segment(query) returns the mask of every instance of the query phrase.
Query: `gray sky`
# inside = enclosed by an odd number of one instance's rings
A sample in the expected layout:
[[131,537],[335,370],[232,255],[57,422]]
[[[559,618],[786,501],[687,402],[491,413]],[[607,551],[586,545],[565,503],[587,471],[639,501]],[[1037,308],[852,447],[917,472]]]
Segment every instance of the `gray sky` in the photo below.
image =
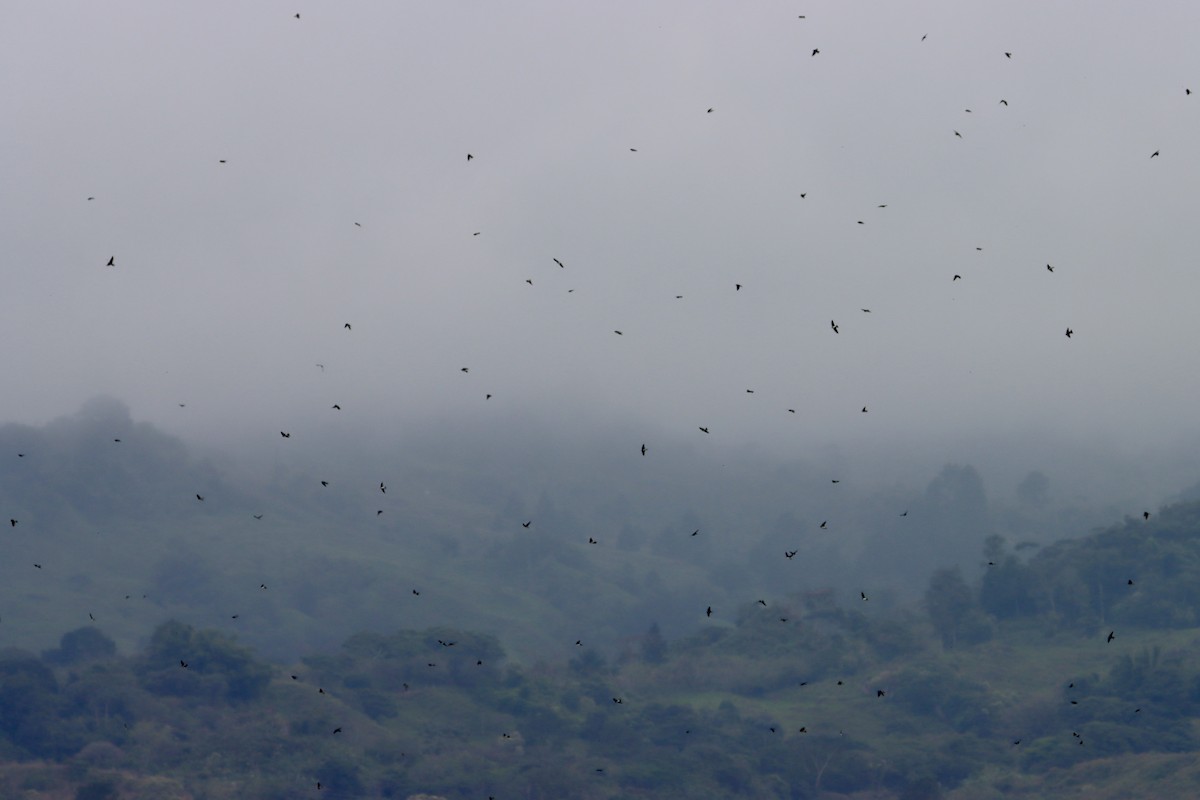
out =
[[257,437],[371,420],[385,433],[428,419],[506,419],[518,411],[584,419],[643,419],[646,429],[774,446],[814,440],[1045,431],[1150,443],[1198,433],[1194,400],[1200,393],[1196,189],[1200,184],[1200,6],[1188,2],[622,3],[10,3],[0,30],[2,298],[3,419],[39,424],[102,392],[126,400],[135,416],[187,435],[220,429]]

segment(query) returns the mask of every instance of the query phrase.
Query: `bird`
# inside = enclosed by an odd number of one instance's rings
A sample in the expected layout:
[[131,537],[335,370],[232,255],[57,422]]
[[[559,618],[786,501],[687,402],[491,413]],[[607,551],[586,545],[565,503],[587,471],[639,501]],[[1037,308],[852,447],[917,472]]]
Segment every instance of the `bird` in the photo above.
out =
[[906,510],[900,514],[901,517],[905,517],[908,515],[908,511]]
[[525,528],[529,528],[531,525],[531,520],[523,523],[522,522],[522,527]]
[[699,529],[697,529],[692,532],[691,536],[695,536],[698,535],[699,531]]
[[708,606],[706,610],[706,615],[707,617],[711,617],[713,612],[712,607]]
[[1006,99],[1000,99],[999,104],[1001,104],[1005,106],[1009,105]]
[[861,413],[868,413],[868,409],[865,405],[861,410]]
[[469,368],[467,367],[463,367],[459,370],[465,374],[469,374]]
[[802,199],[806,198],[807,193],[800,193],[800,198]]
[[467,157],[467,161],[469,161],[473,159],[474,157],[472,154],[468,153],[466,159]]
[[1073,331],[1069,326],[1066,330],[1065,334],[1067,338],[1071,338],[1072,334],[1073,336]]
[[323,487],[328,487],[329,483],[328,481],[322,480],[320,482]]
[[961,275],[957,274],[954,274],[952,278],[952,282],[954,281],[961,280]]
[[109,260],[107,261],[106,266],[112,267],[115,266],[115,256],[111,256]]
[[814,56],[820,53],[819,49],[814,48],[812,51],[811,56]]
[[955,129],[954,134],[955,136],[959,138],[963,138],[962,137],[961,133],[956,130]]
[[634,148],[629,148],[630,152],[638,152],[638,150]]
[[756,601],[758,602],[757,603],[765,607],[767,606],[766,600],[760,599]]
[[1144,510],[1143,515],[1144,520],[1148,520],[1150,517],[1150,512]]
[[868,601],[868,597],[864,594],[866,593],[860,591],[860,596],[863,601]]
[[181,668],[188,668],[188,663],[185,661],[181,659],[180,662]]
[[796,555],[798,551],[794,550],[789,551],[785,551],[785,558],[792,559]]
[[18,519],[10,519],[10,525],[15,528],[18,523]]
[[34,563],[33,566],[38,569],[42,569],[43,568],[41,564],[37,563]]
[[872,309],[865,308],[861,308],[863,309],[859,309],[864,313],[872,313],[871,310]]
[[196,496],[197,500],[203,502],[205,499],[202,495],[198,494],[194,495]]
[[877,692],[877,698],[885,696],[886,692],[882,689],[878,689]]
[[1046,267],[1049,272],[1053,272],[1054,270],[1053,266],[1049,264],[1046,264]]
[[338,404],[334,404],[331,408],[334,410],[341,410],[341,406]]
[[1150,158],[1158,157],[1160,155],[1160,151],[1156,150],[1151,154]]
[[560,260],[556,258],[552,258],[553,261],[561,268],[565,268],[563,264]]
[[1107,637],[1106,641],[1110,643],[1115,639],[1115,631],[1110,631]]
[[291,436],[290,432],[286,432],[282,431],[280,433],[283,438],[291,438]]
[[333,730],[332,734],[337,734],[342,732],[342,727],[338,727]]
[[746,393],[750,394],[754,394],[754,390],[752,389],[745,389]]
[[1012,53],[1010,52],[1006,52],[1004,53],[1006,57],[1007,58],[1011,59],[1012,55]]
[[841,482],[840,479],[831,479],[831,483],[834,484],[838,484]]
[[598,544],[598,541],[593,538],[589,536],[588,539],[588,543],[591,544]]
[[530,279],[526,279],[525,282],[530,285],[532,286],[533,284],[532,280]]
[[738,283],[735,283],[735,291],[740,291],[741,287],[742,289],[742,284]]
[[646,445],[643,443],[641,446],[641,454],[643,457],[646,455],[647,449]]
[[417,590],[415,589],[411,589],[412,593],[415,596],[419,596],[420,594],[421,593]]
[[263,514],[256,514],[252,515],[254,519],[259,520],[263,519]]
[[827,527],[827,520],[824,520],[819,526],[820,529],[826,529]]
[[619,330],[614,330],[614,333],[618,335],[623,335],[623,332]]
[[1131,585],[1130,586],[1134,585],[1134,583],[1133,579],[1127,579],[1127,585]]
[[702,426],[698,429],[707,434],[711,433],[707,427],[706,427]]
[[710,107],[710,108],[707,109],[706,113],[712,113],[714,109]]
[[834,333],[837,334],[839,333],[839,327],[834,320],[831,320],[831,327]]
[[612,699],[615,704],[622,704],[623,700],[622,699],[617,697],[613,697]]
[[344,323],[344,329],[348,330],[352,330],[352,327],[350,323]]
[[381,493],[386,493],[386,487],[384,483],[380,481],[380,489]]

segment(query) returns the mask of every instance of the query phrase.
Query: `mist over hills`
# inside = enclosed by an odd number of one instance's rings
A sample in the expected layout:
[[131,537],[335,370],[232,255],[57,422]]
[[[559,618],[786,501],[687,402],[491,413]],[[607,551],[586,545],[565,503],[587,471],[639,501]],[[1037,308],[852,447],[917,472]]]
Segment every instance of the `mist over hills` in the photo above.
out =
[[0,646],[47,647],[62,630],[97,620],[124,648],[134,647],[156,623],[171,617],[228,631],[270,658],[286,660],[340,641],[347,631],[450,625],[499,635],[517,660],[558,657],[580,638],[605,651],[656,621],[669,636],[686,635],[711,620],[735,618],[743,603],[829,587],[846,599],[869,593],[871,614],[889,613],[919,600],[934,569],[951,565],[979,575],[987,536],[998,535],[1023,552],[1155,509],[1195,484],[1195,467],[1182,452],[1141,458],[1070,443],[1016,439],[919,450],[904,441],[859,449],[818,445],[789,459],[755,447],[709,448],[649,431],[645,457],[625,428],[576,417],[573,425],[527,416],[499,426],[437,425],[391,437],[366,429],[341,431],[339,441],[298,430],[266,450],[215,442],[196,445],[134,418],[119,400],[97,396],[75,413],[39,427],[11,424],[0,426],[0,508],[8,525],[1,564]]

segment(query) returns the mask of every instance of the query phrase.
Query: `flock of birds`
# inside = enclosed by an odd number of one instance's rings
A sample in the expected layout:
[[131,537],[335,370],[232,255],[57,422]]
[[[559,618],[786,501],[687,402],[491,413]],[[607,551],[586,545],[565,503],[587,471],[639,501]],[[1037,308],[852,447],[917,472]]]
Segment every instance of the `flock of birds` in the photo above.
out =
[[[652,458],[654,448],[646,442],[630,445],[631,456],[639,454],[643,458]],[[536,519],[519,519],[513,521],[514,527],[527,530],[535,525]],[[111,254],[103,264],[106,268],[119,269],[120,265],[116,254]],[[841,335],[843,326],[835,319],[830,319],[829,325],[832,335]],[[179,654],[179,669],[191,669],[188,654]],[[568,265],[556,255],[549,260],[561,270],[568,270]],[[700,433],[709,435],[712,430],[710,422],[695,425]],[[347,321],[342,324],[341,330],[347,335],[354,335],[353,322]],[[796,557],[798,549],[787,549],[780,554],[789,561]],[[479,159],[473,152],[468,152],[464,158],[472,168]],[[966,280],[961,272],[954,272],[947,278],[951,283]],[[744,283],[730,281],[733,293],[743,292]],[[712,618],[716,612],[711,604],[704,609],[704,618]],[[279,434],[282,440],[291,440],[293,435],[290,430],[280,430]],[[717,112],[715,107],[707,107],[697,110],[704,115],[712,115]],[[1072,325],[1065,325],[1065,336],[1069,339],[1076,335]],[[455,646],[456,642],[437,640],[438,647],[448,648]],[[951,129],[947,134],[961,140],[964,136],[960,131]],[[385,481],[380,481],[377,491],[385,495],[388,488]],[[875,689],[875,697],[882,698],[887,696],[886,688]],[[194,495],[196,502],[206,503],[206,496],[197,491]],[[829,529],[830,520],[826,519],[819,524],[818,529],[824,531]],[[1007,60],[1014,59],[1011,50],[997,54]],[[857,592],[861,601],[866,602],[869,598],[864,589]],[[815,58],[821,55],[820,48],[812,47],[810,57]],[[587,545],[601,545],[600,541],[588,535]],[[1156,149],[1150,153],[1149,159],[1161,158],[1161,151]],[[1106,638],[1108,644],[1116,639],[1115,631],[1109,631]],[[1005,108],[1009,107],[1008,98],[1000,98],[997,104]],[[1045,271],[1051,274],[1055,273],[1055,266],[1046,262]],[[613,704],[623,705],[626,701],[621,697],[612,697]],[[20,521],[15,518],[9,518],[10,528],[16,528]],[[334,403],[330,410],[342,412],[341,403]],[[460,371],[464,374],[470,374],[471,366],[461,366]],[[617,336],[625,336],[625,331],[615,328],[612,333]],[[254,513],[253,518],[257,521],[263,520],[264,513]],[[872,314],[872,308],[860,308],[861,314]],[[491,391],[484,394],[484,400],[492,400],[494,395]],[[415,587],[411,590],[413,596],[420,597],[421,591]],[[583,647],[583,639],[579,638],[574,641],[574,646]],[[333,734],[341,734],[344,727],[338,726],[333,730]],[[321,480],[320,485],[324,488],[331,486],[328,480]],[[702,531],[697,529],[690,532],[691,537],[697,537]],[[525,278],[524,283],[533,287],[533,278]],[[860,413],[866,414],[869,410],[867,405],[862,405]],[[374,508],[375,516],[384,514],[383,509]],[[325,372],[325,364],[317,362],[316,367]],[[841,484],[841,478],[830,478],[833,484]],[[1084,740],[1076,733],[1072,733],[1082,746]],[[887,209],[888,203],[879,203],[876,208]],[[1142,514],[1144,520],[1149,520],[1151,514],[1147,511]],[[628,147],[629,153],[639,153],[638,148]],[[755,394],[754,388],[745,388],[746,394]],[[219,164],[229,166],[227,159],[219,159]],[[796,414],[796,408],[786,408],[787,413]],[[267,585],[264,581],[258,588],[267,591]],[[37,569],[43,569],[41,562],[32,564]],[[807,192],[799,192],[799,198],[807,198]],[[19,458],[25,458],[27,454],[23,452],[15,454]],[[907,509],[898,514],[902,517],[908,517]],[[242,614],[233,614],[231,618],[237,621]],[[758,599],[758,603],[767,607],[766,600]],[[114,444],[121,444],[121,438],[113,438]],[[318,686],[316,691],[323,695],[326,691]],[[477,237],[483,231],[473,231],[471,235]],[[299,675],[291,675],[291,680],[300,680]],[[677,294],[674,299],[683,300],[683,294]],[[430,669],[437,666],[436,662],[429,662]],[[293,17],[300,21],[301,15],[297,12]],[[1191,89],[1185,89],[1186,96],[1191,96]],[[803,733],[807,732],[807,727],[802,727],[798,730]],[[787,617],[780,617],[781,622],[788,622]],[[94,196],[87,196],[88,201],[96,200]],[[362,227],[361,223],[355,221],[353,226]],[[178,407],[185,408],[187,404],[180,402]],[[857,220],[857,225],[865,224],[864,220]],[[94,622],[95,618],[89,611],[89,618]],[[1020,744],[1020,739],[1012,741],[1014,745]],[[921,36],[921,42],[925,41],[926,36]],[[1134,585],[1131,578],[1127,585]],[[318,781],[317,788],[323,788]]]

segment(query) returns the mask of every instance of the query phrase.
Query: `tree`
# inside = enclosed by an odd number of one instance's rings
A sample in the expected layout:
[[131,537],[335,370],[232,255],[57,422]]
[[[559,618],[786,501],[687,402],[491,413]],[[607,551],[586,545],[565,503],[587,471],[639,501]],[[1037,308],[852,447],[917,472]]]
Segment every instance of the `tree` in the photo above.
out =
[[990,637],[986,619],[982,619],[982,628],[988,632],[982,633],[980,621],[981,614],[976,606],[972,592],[964,580],[958,567],[939,569],[932,575],[924,597],[927,612],[935,630],[941,638],[945,649],[953,649],[961,639],[968,642],[981,641]]
[[65,666],[72,665],[85,661],[111,658],[116,652],[115,642],[95,627],[83,627],[63,634],[58,648],[45,651],[42,655],[43,660],[53,664]]

